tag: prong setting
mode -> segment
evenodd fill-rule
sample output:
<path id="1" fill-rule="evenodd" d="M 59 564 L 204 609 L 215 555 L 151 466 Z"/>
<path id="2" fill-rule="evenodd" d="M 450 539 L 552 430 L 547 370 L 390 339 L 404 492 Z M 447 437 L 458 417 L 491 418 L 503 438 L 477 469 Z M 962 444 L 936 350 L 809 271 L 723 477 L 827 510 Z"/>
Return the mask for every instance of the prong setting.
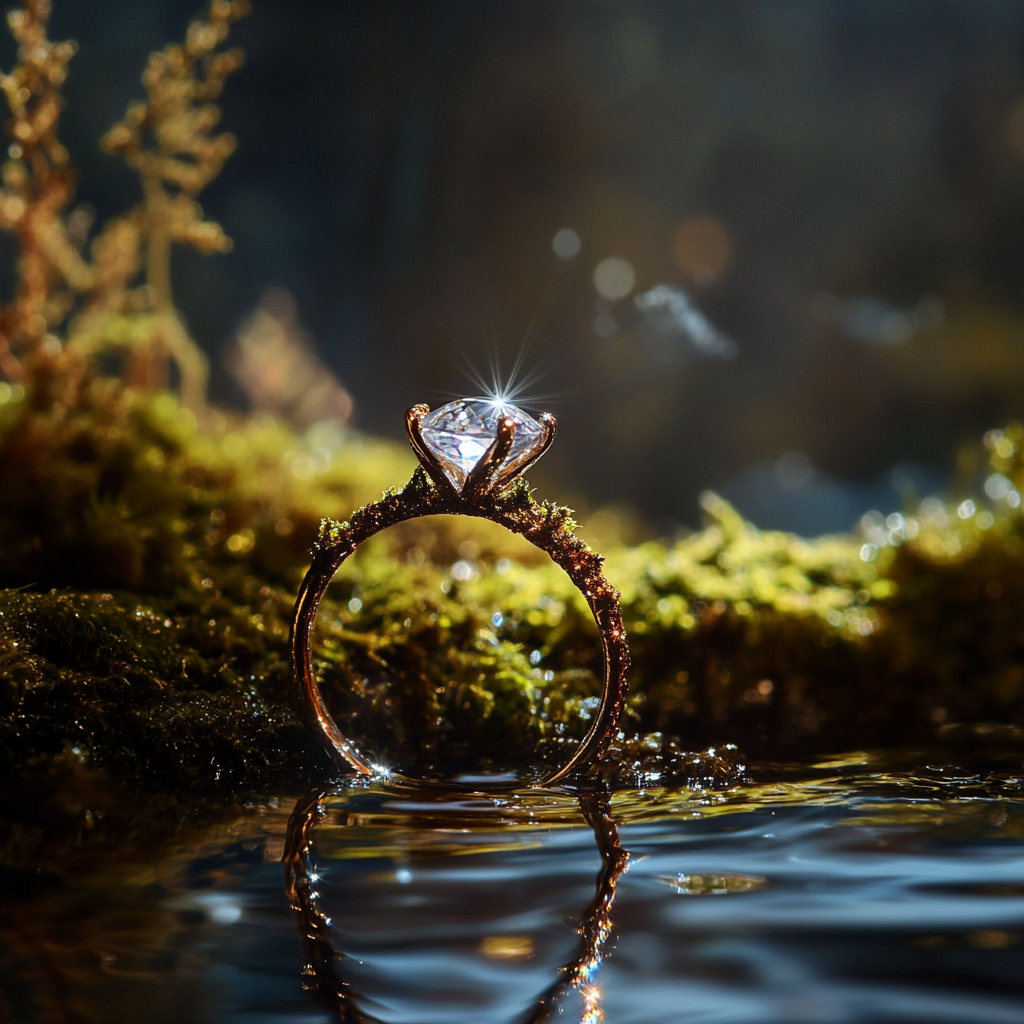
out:
<path id="1" fill-rule="evenodd" d="M 556 434 L 556 421 L 549 412 L 534 419 L 515 406 L 476 399 L 461 399 L 433 412 L 423 403 L 413 406 L 405 415 L 411 445 L 421 464 L 443 495 L 469 503 L 479 501 L 485 494 L 502 490 L 546 452 Z"/>
<path id="2" fill-rule="evenodd" d="M 411 446 L 421 465 L 439 491 L 449 497 L 457 497 L 457 492 L 438 462 L 434 454 L 422 439 L 422 422 L 430 412 L 430 407 L 424 403 L 418 403 L 406 411 L 406 424 Z"/>
<path id="3" fill-rule="evenodd" d="M 519 462 L 513 462 L 501 468 L 494 474 L 492 488 L 496 491 L 502 490 L 534 464 L 545 454 L 553 442 L 557 433 L 557 421 L 551 413 L 544 413 L 537 419 L 542 428 L 542 437 L 539 447 L 527 458 Z"/>
<path id="4" fill-rule="evenodd" d="M 462 490 L 462 498 L 467 501 L 473 501 L 483 494 L 492 489 L 490 485 L 513 447 L 516 429 L 515 421 L 510 417 L 499 418 L 495 439 L 468 476 Z"/>

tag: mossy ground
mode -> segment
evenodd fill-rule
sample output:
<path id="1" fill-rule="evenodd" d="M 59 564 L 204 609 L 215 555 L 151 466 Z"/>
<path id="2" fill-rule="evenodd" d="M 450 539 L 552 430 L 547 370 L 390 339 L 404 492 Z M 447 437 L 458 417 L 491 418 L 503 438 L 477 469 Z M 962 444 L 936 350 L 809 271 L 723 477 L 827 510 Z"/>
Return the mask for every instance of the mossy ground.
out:
<path id="1" fill-rule="evenodd" d="M 320 427 L 300 437 L 277 421 L 214 415 L 201 427 L 168 393 L 146 396 L 97 379 L 74 409 L 36 408 L 14 389 L 0 410 L 0 595 L 0 756 L 10 771 L 72 757 L 118 778 L 171 792 L 229 796 L 295 781 L 311 768 L 289 689 L 287 641 L 291 605 L 322 515 L 339 518 L 410 476 L 414 459 L 398 446 Z M 591 538 L 608 556 L 607 575 L 619 588 L 635 666 L 624 734 L 675 736 L 681 750 L 715 742 L 812 744 L 823 748 L 913 741 L 962 724 L 1024 725 L 1024 528 L 1010 497 L 1022 477 L 1016 433 L 990 454 L 1007 495 L 960 515 L 933 502 L 889 529 L 881 544 L 848 535 L 807 540 L 756 530 L 713 494 L 705 498 L 706 528 L 672 544 L 625 546 L 609 538 Z M 362 743 L 396 762 L 447 771 L 478 763 L 527 764 L 582 736 L 599 685 L 600 659 L 589 611 L 564 574 L 525 541 L 476 520 L 431 519 L 390 530 L 355 556 L 327 593 L 321 617 L 319 672 L 332 706 Z"/>

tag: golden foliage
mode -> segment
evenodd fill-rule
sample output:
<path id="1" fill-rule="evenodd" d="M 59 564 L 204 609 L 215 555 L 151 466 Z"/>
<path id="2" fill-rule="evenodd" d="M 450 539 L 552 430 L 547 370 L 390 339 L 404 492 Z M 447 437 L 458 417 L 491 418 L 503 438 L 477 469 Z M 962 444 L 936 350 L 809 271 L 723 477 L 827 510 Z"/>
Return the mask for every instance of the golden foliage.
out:
<path id="1" fill-rule="evenodd" d="M 129 105 L 125 118 L 114 126 L 100 142 L 105 151 L 121 156 L 141 177 L 145 197 L 141 217 L 147 237 L 148 277 L 158 293 L 157 303 L 170 305 L 170 289 L 166 254 L 172 241 L 206 252 L 227 252 L 232 244 L 218 223 L 206 221 L 194 197 L 217 175 L 237 145 L 233 134 L 212 134 L 220 118 L 220 110 L 212 101 L 220 95 L 226 77 L 241 66 L 245 57 L 238 47 L 218 53 L 216 48 L 226 39 L 231 23 L 249 12 L 247 0 L 212 0 L 206 20 L 196 20 L 189 27 L 184 45 L 173 45 L 151 55 L 142 78 L 149 98 Z"/>
<path id="2" fill-rule="evenodd" d="M 68 153 L 56 136 L 63 103 L 61 91 L 76 44 L 50 41 L 47 34 L 51 0 L 25 0 L 24 7 L 10 12 L 7 22 L 19 46 L 16 66 L 0 82 L 13 116 L 5 127 L 13 141 L 0 175 L 0 228 L 15 233 L 21 246 L 15 299 L 0 311 L 0 370 L 9 378 L 38 384 L 43 377 L 62 378 L 66 386 L 78 376 L 71 370 L 100 348 L 122 348 L 128 351 L 127 380 L 134 384 L 156 389 L 169 383 L 169 359 L 178 364 L 183 402 L 194 410 L 204 406 L 208 370 L 205 357 L 191 339 L 173 305 L 170 274 L 171 244 L 185 244 L 207 253 L 228 251 L 232 244 L 218 224 L 205 220 L 195 197 L 219 172 L 236 145 L 231 134 L 213 134 L 221 113 L 214 103 L 227 76 L 242 64 L 241 50 L 218 51 L 232 22 L 249 12 L 248 0 L 212 0 L 206 17 L 190 24 L 185 42 L 151 55 L 143 76 L 148 100 L 131 104 L 125 117 L 102 139 L 105 150 L 123 157 L 140 175 L 144 201 L 125 215 L 110 220 L 92 244 L 89 261 L 81 253 L 92 223 L 81 209 L 64 214 L 74 194 L 75 176 Z M 77 307 L 81 314 L 70 323 L 66 350 L 54 332 Z M 129 287 L 145 265 L 145 285 Z"/>
<path id="3" fill-rule="evenodd" d="M 226 77 L 241 66 L 244 58 L 240 48 L 217 52 L 232 23 L 249 12 L 248 0 L 212 0 L 205 20 L 199 18 L 189 26 L 184 45 L 171 45 L 151 55 L 142 77 L 148 99 L 130 104 L 125 116 L 100 141 L 106 152 L 121 156 L 141 177 L 144 201 L 132 214 L 144 239 L 146 279 L 153 307 L 155 332 L 150 345 L 135 345 L 127 376 L 131 383 L 157 389 L 168 384 L 167 356 L 171 355 L 180 370 L 182 399 L 191 409 L 203 406 L 208 374 L 207 360 L 191 339 L 173 307 L 170 268 L 172 243 L 187 245 L 206 253 L 227 252 L 232 243 L 218 223 L 205 220 L 195 196 L 218 174 L 237 144 L 229 133 L 213 134 L 221 113 L 213 101 L 220 95 Z"/>
<path id="4" fill-rule="evenodd" d="M 66 286 L 83 288 L 91 285 L 91 273 L 61 214 L 73 194 L 75 178 L 68 153 L 56 136 L 64 101 L 60 92 L 76 44 L 69 42 L 53 43 L 46 32 L 51 0 L 27 0 L 25 8 L 9 12 L 8 25 L 18 44 L 18 61 L 11 73 L 0 76 L 0 85 L 13 115 L 5 128 L 13 141 L 0 174 L 0 227 L 16 234 L 21 248 L 15 299 L 0 311 L 0 368 L 12 379 L 24 379 L 27 373 L 17 354 L 23 351 L 38 359 L 59 351 L 59 343 L 48 339 L 49 330 L 65 318 L 72 302 Z"/>

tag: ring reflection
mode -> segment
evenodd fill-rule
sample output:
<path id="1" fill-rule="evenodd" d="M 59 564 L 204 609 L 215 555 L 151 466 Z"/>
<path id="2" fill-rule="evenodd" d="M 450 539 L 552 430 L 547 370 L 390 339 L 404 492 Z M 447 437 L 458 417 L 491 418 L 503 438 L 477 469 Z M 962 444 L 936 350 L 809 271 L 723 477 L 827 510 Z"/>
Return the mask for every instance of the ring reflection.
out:
<path id="1" fill-rule="evenodd" d="M 308 993 L 338 1021 L 348 1024 L 379 1024 L 379 1019 L 367 1010 L 367 999 L 354 990 L 350 958 L 336 947 L 330 917 L 323 911 L 312 848 L 314 829 L 327 813 L 327 803 L 338 791 L 321 786 L 304 795 L 296 804 L 289 821 L 283 858 L 286 892 L 292 907 L 304 954 L 304 983 Z M 593 789 L 576 795 L 580 813 L 591 830 L 602 860 L 594 897 L 583 912 L 577 928 L 578 946 L 571 959 L 555 971 L 555 977 L 524 1013 L 515 1016 L 525 1024 L 539 1024 L 567 1011 L 570 998 L 575 994 L 582 1005 L 581 1024 L 595 1024 L 603 1019 L 597 976 L 612 929 L 611 914 L 619 878 L 628 867 L 629 855 L 620 845 L 617 829 L 611 816 L 607 790 Z M 417 787 L 401 794 L 409 803 L 451 799 L 457 806 L 464 801 L 485 797 L 484 793 Z M 505 940 L 502 948 L 491 948 L 490 956 L 517 956 L 515 941 Z"/>

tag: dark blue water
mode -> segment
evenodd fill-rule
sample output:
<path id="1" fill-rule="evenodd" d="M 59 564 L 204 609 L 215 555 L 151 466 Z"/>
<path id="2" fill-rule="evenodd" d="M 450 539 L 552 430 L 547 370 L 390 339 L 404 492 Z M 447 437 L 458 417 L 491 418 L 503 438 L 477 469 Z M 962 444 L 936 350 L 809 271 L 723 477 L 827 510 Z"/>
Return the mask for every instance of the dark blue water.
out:
<path id="1" fill-rule="evenodd" d="M 602 818 L 599 799 L 586 810 L 574 794 L 418 792 L 377 785 L 333 792 L 306 833 L 310 854 L 293 876 L 308 881 L 310 900 L 294 914 L 280 863 L 289 812 L 303 794 L 284 795 L 145 863 L 115 858 L 30 901 L 11 901 L 0 936 L 0 1010 L 12 1021 L 224 1022 L 258 1024 L 364 1018 L 406 1024 L 526 1021 L 542 995 L 562 1007 L 558 1020 L 639 1024 L 710 1022 L 717 1024 L 844 1024 L 863 1021 L 1016 1024 L 1024 1020 L 1024 767 L 1011 761 L 975 770 L 950 764 L 891 764 L 855 753 L 823 764 L 750 766 L 743 782 L 712 791 L 633 790 L 613 794 Z M 316 962 L 316 913 L 338 954 Z"/>

